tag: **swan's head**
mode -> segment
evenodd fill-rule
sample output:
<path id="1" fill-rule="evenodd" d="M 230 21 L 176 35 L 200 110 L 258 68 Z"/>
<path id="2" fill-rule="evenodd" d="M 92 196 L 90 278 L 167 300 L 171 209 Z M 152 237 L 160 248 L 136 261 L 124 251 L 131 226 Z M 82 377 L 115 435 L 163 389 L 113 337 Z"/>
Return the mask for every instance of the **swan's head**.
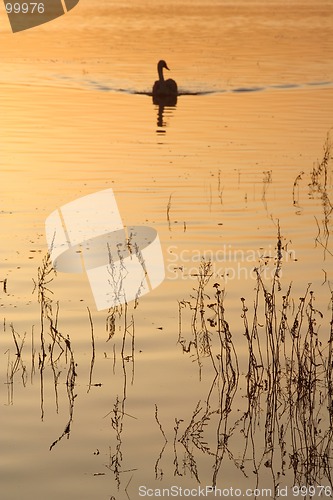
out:
<path id="1" fill-rule="evenodd" d="M 170 70 L 168 67 L 166 62 L 164 61 L 166 60 L 160 60 L 158 63 L 158 70 L 165 68 L 165 69 Z"/>

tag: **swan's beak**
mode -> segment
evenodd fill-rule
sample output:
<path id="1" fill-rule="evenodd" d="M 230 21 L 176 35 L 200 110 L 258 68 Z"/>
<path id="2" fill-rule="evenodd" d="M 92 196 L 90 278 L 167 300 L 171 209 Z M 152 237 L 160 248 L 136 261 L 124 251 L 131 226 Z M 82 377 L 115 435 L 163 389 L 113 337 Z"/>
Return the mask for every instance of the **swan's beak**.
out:
<path id="1" fill-rule="evenodd" d="M 165 64 L 165 68 L 168 70 L 170 70 L 170 68 L 168 68 L 167 64 Z"/>

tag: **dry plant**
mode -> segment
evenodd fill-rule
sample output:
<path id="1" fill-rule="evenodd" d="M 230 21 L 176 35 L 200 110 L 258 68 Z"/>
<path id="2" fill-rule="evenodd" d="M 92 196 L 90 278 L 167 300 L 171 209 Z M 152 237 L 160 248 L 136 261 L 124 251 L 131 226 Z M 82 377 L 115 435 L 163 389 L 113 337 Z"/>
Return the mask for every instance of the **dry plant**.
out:
<path id="1" fill-rule="evenodd" d="M 311 174 L 310 172 L 311 181 L 309 184 L 309 193 L 311 197 L 319 197 L 321 200 L 323 212 L 323 217 L 320 222 L 315 216 L 318 232 L 316 239 L 316 244 L 322 246 L 324 251 L 324 259 L 327 253 L 332 257 L 333 253 L 329 248 L 329 239 L 333 228 L 332 223 L 333 202 L 332 197 L 332 173 L 330 169 L 330 161 L 332 158 L 332 145 L 329 134 L 328 132 L 323 149 L 323 157 L 321 161 L 314 165 Z"/>
<path id="2" fill-rule="evenodd" d="M 320 324 L 327 318 L 315 307 L 315 296 L 309 284 L 295 308 L 291 284 L 284 293 L 280 277 L 284 250 L 278 223 L 274 274 L 270 282 L 263 280 L 261 267 L 256 268 L 256 289 L 252 308 L 248 306 L 245 298 L 241 298 L 241 314 L 247 346 L 247 369 L 245 374 L 246 396 L 246 409 L 239 418 L 234 407 L 234 401 L 240 387 L 238 361 L 240 357 L 232 339 L 231 328 L 225 318 L 224 295 L 218 283 L 214 283 L 215 295 L 212 301 L 208 290 L 212 276 L 210 263 L 203 261 L 198 276 L 198 286 L 189 299 L 179 302 L 179 334 L 178 341 L 184 353 L 189 353 L 198 364 L 199 377 L 201 381 L 205 359 L 209 363 L 215 374 L 204 405 L 198 403 L 188 424 L 181 419 L 176 419 L 174 446 L 174 456 L 175 474 L 180 474 L 178 444 L 182 444 L 185 450 L 182 470 L 188 470 L 199 482 L 199 474 L 194 451 L 214 457 L 212 484 L 216 484 L 222 462 L 226 456 L 247 476 L 249 467 L 255 474 L 259 485 L 259 474 L 269 469 L 275 489 L 283 476 L 292 473 L 295 484 L 329 484 L 332 488 L 333 390 L 333 293 L 331 299 L 328 339 L 319 334 Z M 205 439 L 205 428 L 215 426 L 216 443 Z M 235 454 L 239 452 L 241 436 L 243 441 L 243 452 L 241 458 L 235 458 Z"/>
<path id="3" fill-rule="evenodd" d="M 128 364 L 130 364 L 130 377 L 131 386 L 134 382 L 135 348 L 135 329 L 134 316 L 129 314 L 127 302 L 109 309 L 106 321 L 106 330 L 108 334 L 107 342 L 113 341 L 113 352 L 114 356 L 113 365 L 113 369 L 114 375 L 116 371 L 117 351 L 120 355 L 123 388 L 122 386 L 122 396 L 117 395 L 111 411 L 106 414 L 104 418 L 109 417 L 111 422 L 111 426 L 114 432 L 115 443 L 109 447 L 109 462 L 106 466 L 114 475 L 118 490 L 121 484 L 121 474 L 137 470 L 135 469 L 123 469 L 122 436 L 124 428 L 125 416 L 133 419 L 137 418 L 127 413 L 126 408 L 128 377 Z M 120 336 L 115 334 L 120 332 Z"/>
<path id="4" fill-rule="evenodd" d="M 199 402 L 194 410 L 191 420 L 178 441 L 185 447 L 184 467 L 199 481 L 199 473 L 196 467 L 196 462 L 190 445 L 199 452 L 208 454 L 214 457 L 213 474 L 213 484 L 216 484 L 217 476 L 226 452 L 230 459 L 234 460 L 232 452 L 229 446 L 229 441 L 235 430 L 235 425 L 230 423 L 230 416 L 232 409 L 232 404 L 238 387 L 239 375 L 238 359 L 229 325 L 225 318 L 224 299 L 224 293 L 217 282 L 212 286 L 215 291 L 213 298 L 205 291 L 212 277 L 211 262 L 202 260 L 197 277 L 198 281 L 198 286 L 189 301 L 179 301 L 179 331 L 178 342 L 186 354 L 194 350 L 194 359 L 198 363 L 199 379 L 202 380 L 203 360 L 208 360 L 214 374 L 204 407 Z M 212 445 L 205 442 L 204 429 L 215 421 L 217 439 L 214 451 Z M 186 337 L 184 330 L 184 313 L 190 311 L 190 328 L 187 328 Z M 178 424 L 183 421 L 177 420 Z"/>
<path id="5" fill-rule="evenodd" d="M 69 406 L 69 418 L 63 432 L 50 446 L 50 450 L 65 436 L 69 438 L 73 419 L 74 407 L 75 397 L 76 399 L 75 388 L 77 375 L 76 366 L 73 349 L 69 335 L 65 335 L 58 330 L 59 303 L 54 304 L 52 298 L 53 293 L 49 287 L 53 280 L 55 275 L 55 271 L 51 262 L 50 256 L 48 253 L 44 258 L 41 265 L 38 269 L 38 278 L 34 285 L 38 292 L 38 299 L 40 306 L 40 345 L 39 362 L 41 401 L 41 418 L 44 419 L 44 374 L 47 360 L 51 367 L 53 374 L 56 408 L 58 413 L 58 385 L 62 370 L 59 365 L 61 361 L 64 357 L 67 370 L 65 381 Z M 48 342 L 48 348 L 45 347 Z"/>
<path id="6" fill-rule="evenodd" d="M 26 366 L 23 360 L 22 353 L 25 341 L 26 335 L 24 333 L 23 337 L 16 332 L 12 323 L 10 326 L 15 347 L 14 361 L 11 360 L 10 349 L 9 349 L 4 353 L 8 355 L 7 368 L 7 378 L 6 382 L 8 391 L 8 405 L 12 405 L 14 400 L 14 380 L 16 373 L 21 372 L 21 376 L 23 385 L 26 386 L 27 376 L 27 371 Z"/>

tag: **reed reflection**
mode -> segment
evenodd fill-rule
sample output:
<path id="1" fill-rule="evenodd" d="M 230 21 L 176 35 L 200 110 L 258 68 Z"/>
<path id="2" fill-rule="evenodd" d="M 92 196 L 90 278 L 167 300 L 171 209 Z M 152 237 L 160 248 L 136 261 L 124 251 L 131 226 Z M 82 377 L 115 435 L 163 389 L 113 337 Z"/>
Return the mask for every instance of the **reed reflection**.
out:
<path id="1" fill-rule="evenodd" d="M 315 238 L 315 246 L 320 246 L 323 250 L 323 255 L 324 261 L 333 256 L 330 239 L 332 222 L 333 206 L 331 178 L 331 166 L 330 161 L 332 158 L 332 146 L 331 135 L 329 131 L 323 146 L 323 157 L 315 163 L 309 175 L 309 180 L 306 186 L 308 188 L 307 193 L 308 198 L 312 200 L 321 200 L 322 216 L 321 221 L 314 215 L 317 227 L 317 234 Z M 293 205 L 297 210 L 298 215 L 305 208 L 301 206 L 300 196 L 301 186 L 305 172 L 301 171 L 297 176 L 294 182 L 292 191 Z M 323 269 L 325 276 L 325 283 L 327 280 L 327 271 Z"/>
<path id="2" fill-rule="evenodd" d="M 136 417 L 126 412 L 126 406 L 128 383 L 128 367 L 130 367 L 130 384 L 134 385 L 135 347 L 135 324 L 133 314 L 129 314 L 127 301 L 125 303 L 109 309 L 106 321 L 106 328 L 108 335 L 107 342 L 113 341 L 112 352 L 113 350 L 113 374 L 116 375 L 117 355 L 120 356 L 122 377 L 122 393 L 116 395 L 112 409 L 104 418 L 109 418 L 114 432 L 114 437 L 113 442 L 109 447 L 109 463 L 105 466 L 113 473 L 118 490 L 121 488 L 123 473 L 133 472 L 137 470 L 136 468 L 124 469 L 123 464 L 122 437 L 126 423 L 126 419 L 136 419 Z M 121 332 L 121 336 L 115 334 Z"/>
<path id="3" fill-rule="evenodd" d="M 184 353 L 197 363 L 199 381 L 210 381 L 207 392 L 195 403 L 189 420 L 176 415 L 173 422 L 165 422 L 155 403 L 154 418 L 164 440 L 154 466 L 155 479 L 161 480 L 168 474 L 180 477 L 189 475 L 199 483 L 203 481 L 209 464 L 212 471 L 211 485 L 218 485 L 222 468 L 230 463 L 247 478 L 254 473 L 256 488 L 263 482 L 267 484 L 268 470 L 275 492 L 282 480 L 300 484 L 328 484 L 332 489 L 333 395 L 332 369 L 333 357 L 333 295 L 331 291 L 330 310 L 328 317 L 316 308 L 314 294 L 309 284 L 297 305 L 292 295 L 292 285 L 285 287 L 280 278 L 284 248 L 283 238 L 277 225 L 275 273 L 270 284 L 263 281 L 261 267 L 267 265 L 264 260 L 256 269 L 257 281 L 253 303 L 249 307 L 245 298 L 240 298 L 240 312 L 243 323 L 243 332 L 238 332 L 236 340 L 232 327 L 227 320 L 224 292 L 219 283 L 213 281 L 211 263 L 203 260 L 197 276 L 197 286 L 188 299 L 179 301 L 178 344 Z M 48 255 L 39 267 L 37 285 L 40 307 L 40 347 L 36 350 L 32 329 L 31 348 L 31 374 L 37 357 L 40 380 L 41 418 L 44 419 L 44 376 L 48 367 L 52 370 L 56 410 L 59 411 L 59 399 L 66 395 L 69 404 L 68 417 L 63 430 L 50 446 L 50 451 L 65 437 L 69 438 L 72 428 L 78 375 L 72 342 L 69 336 L 61 332 L 59 326 L 60 304 L 53 302 L 50 286 L 54 276 Z M 120 369 L 121 389 L 112 392 L 111 410 L 104 417 L 110 420 L 113 437 L 109 445 L 109 461 L 103 465 L 114 475 L 117 491 L 126 490 L 137 467 L 124 467 L 130 459 L 123 448 L 124 433 L 136 416 L 127 412 L 128 384 L 134 385 L 135 365 L 135 321 L 127 303 L 109 310 L 106 320 L 107 343 L 111 342 L 113 375 Z M 23 358 L 27 335 L 19 335 L 12 324 L 10 328 L 15 351 L 15 362 L 8 362 L 8 376 L 9 402 L 13 405 L 14 381 L 19 373 L 24 386 L 28 380 L 27 362 Z M 94 384 L 95 344 L 93 319 L 88 309 L 87 323 L 91 326 L 91 355 L 88 390 L 100 384 Z M 247 346 L 247 357 L 245 363 L 239 351 L 239 334 L 243 336 Z M 328 337 L 317 335 L 326 321 L 329 326 L 326 330 Z M 172 439 L 168 438 L 167 426 L 172 428 Z M 170 461 L 174 470 L 163 464 Z M 64 382 L 65 393 L 59 389 Z"/>
<path id="4" fill-rule="evenodd" d="M 332 467 L 333 417 L 333 295 L 328 279 L 324 284 L 328 293 L 326 311 L 318 308 L 312 286 L 307 284 L 301 297 L 294 296 L 292 284 L 284 283 L 281 276 L 288 244 L 281 234 L 278 222 L 275 255 L 263 256 L 254 270 L 256 278 L 253 297 L 239 297 L 240 326 L 229 322 L 224 289 L 212 271 L 212 264 L 203 258 L 196 277 L 196 285 L 178 304 L 178 347 L 185 356 L 180 363 L 196 362 L 198 382 L 190 416 L 184 417 L 181 409 L 167 421 L 156 402 L 150 399 L 152 417 L 158 427 L 162 439 L 155 443 L 156 454 L 152 473 L 157 480 L 190 477 L 203 485 L 209 469 L 211 485 L 218 485 L 225 470 L 230 470 L 230 465 L 247 480 L 251 479 L 256 486 L 270 482 L 276 492 L 280 484 L 323 484 L 333 489 Z M 89 309 L 85 320 L 90 332 L 86 345 L 90 354 L 85 372 L 82 364 L 78 373 L 74 352 L 74 344 L 67 330 L 60 327 L 60 305 L 50 289 L 55 276 L 48 254 L 40 265 L 35 285 L 39 303 L 38 338 L 34 327 L 21 334 L 13 324 L 8 328 L 4 319 L 3 335 L 10 347 L 4 351 L 7 361 L 7 375 L 8 405 L 14 405 L 15 384 L 27 385 L 29 381 L 29 363 L 27 356 L 31 358 L 31 381 L 39 375 L 41 419 L 44 420 L 44 400 L 51 383 L 57 414 L 62 401 L 68 402 L 62 430 L 51 443 L 50 450 L 71 434 L 80 378 L 88 388 L 81 397 L 89 398 L 95 387 L 103 385 L 95 377 L 100 345 L 95 342 L 96 325 Z M 126 492 L 132 477 L 139 478 L 139 470 L 130 453 L 131 448 L 124 446 L 126 432 L 138 416 L 128 411 L 129 387 L 140 390 L 135 384 L 136 343 L 135 339 L 137 302 L 132 307 L 125 303 L 111 309 L 102 317 L 103 347 L 110 346 L 111 355 L 104 353 L 105 358 L 110 357 L 109 371 L 104 372 L 105 381 L 112 377 L 112 389 L 108 398 L 105 418 L 112 433 L 105 438 L 104 445 L 109 452 L 107 456 L 98 450 L 103 470 L 94 475 L 104 475 L 106 469 L 114 480 L 117 491 Z M 330 143 L 326 140 L 323 159 L 313 167 L 307 194 L 320 200 L 323 215 L 315 241 L 322 247 L 327 258 L 331 255 L 329 232 L 332 214 L 332 204 L 329 180 L 331 169 Z M 264 201 L 271 181 L 270 170 L 264 173 L 262 197 Z M 166 213 L 167 223 L 171 229 L 172 195 L 169 196 Z M 221 204 L 223 189 L 219 171 L 217 188 Z M 264 269 L 273 262 L 273 273 L 265 280 Z"/>
<path id="5" fill-rule="evenodd" d="M 267 486 L 267 471 L 271 473 L 272 491 L 277 492 L 282 476 L 285 484 L 324 484 L 332 490 L 332 415 L 333 295 L 332 290 L 328 317 L 315 307 L 315 297 L 310 284 L 296 306 L 291 284 L 286 289 L 280 278 L 283 259 L 284 245 L 278 224 L 274 275 L 270 283 L 262 280 L 262 267 L 268 264 L 263 260 L 256 269 L 257 283 L 253 305 L 249 308 L 244 297 L 240 298 L 243 323 L 243 335 L 247 343 L 247 357 L 245 363 L 239 352 L 239 340 L 235 342 L 231 327 L 226 320 L 223 291 L 218 283 L 212 283 L 211 263 L 203 260 L 197 278 L 197 287 L 189 299 L 179 301 L 179 333 L 178 342 L 183 352 L 197 363 L 199 382 L 211 375 L 212 379 L 207 395 L 196 403 L 191 419 L 175 418 L 172 453 L 175 477 L 189 474 L 201 484 L 201 473 L 207 471 L 207 461 L 212 469 L 211 485 L 217 485 L 222 465 L 228 461 L 247 478 L 254 473 L 256 488 L 263 482 Z M 240 363 L 244 368 L 245 397 L 240 397 Z M 323 320 L 328 326 L 326 339 L 318 335 Z M 165 444 L 155 465 L 158 471 Z"/>
<path id="6" fill-rule="evenodd" d="M 324 259 L 329 256 L 333 257 L 333 252 L 329 250 L 330 228 L 332 224 L 333 203 L 331 187 L 329 183 L 330 171 L 330 160 L 332 157 L 332 144 L 328 133 L 323 147 L 324 151 L 322 160 L 317 162 L 310 173 L 311 181 L 309 185 L 309 196 L 312 198 L 317 198 L 321 199 L 323 212 L 323 218 L 321 222 L 316 219 L 318 230 L 318 234 L 316 238 L 316 244 L 322 246 L 324 254 Z"/>
<path id="7" fill-rule="evenodd" d="M 46 361 L 48 357 L 53 375 L 56 408 L 57 414 L 59 410 L 59 400 L 58 387 L 62 369 L 60 362 L 64 356 L 67 373 L 65 382 L 69 407 L 69 414 L 68 421 L 62 433 L 50 446 L 50 450 L 65 437 L 69 438 L 74 414 L 74 406 L 76 395 L 75 390 L 77 374 L 76 369 L 77 365 L 75 361 L 70 337 L 67 333 L 66 337 L 58 328 L 59 302 L 53 305 L 52 292 L 49 287 L 54 278 L 55 274 L 49 254 L 47 254 L 38 270 L 38 279 L 35 285 L 38 292 L 38 301 L 40 305 L 40 344 L 39 361 L 40 383 L 41 415 L 41 419 L 44 420 L 44 372 L 46 368 Z M 46 333 L 50 336 L 47 347 Z"/>

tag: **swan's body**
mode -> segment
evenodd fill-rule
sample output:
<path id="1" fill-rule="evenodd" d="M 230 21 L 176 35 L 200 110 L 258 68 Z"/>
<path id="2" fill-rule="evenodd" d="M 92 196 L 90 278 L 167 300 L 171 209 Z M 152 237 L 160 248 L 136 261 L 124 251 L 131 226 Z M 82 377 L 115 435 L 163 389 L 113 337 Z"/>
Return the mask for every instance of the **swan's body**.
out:
<path id="1" fill-rule="evenodd" d="M 164 80 L 163 69 L 169 70 L 168 66 L 164 60 L 159 60 L 157 67 L 159 78 L 159 80 L 155 81 L 152 91 L 153 101 L 156 104 L 160 104 L 173 105 L 177 103 L 178 90 L 177 83 L 172 79 Z"/>

